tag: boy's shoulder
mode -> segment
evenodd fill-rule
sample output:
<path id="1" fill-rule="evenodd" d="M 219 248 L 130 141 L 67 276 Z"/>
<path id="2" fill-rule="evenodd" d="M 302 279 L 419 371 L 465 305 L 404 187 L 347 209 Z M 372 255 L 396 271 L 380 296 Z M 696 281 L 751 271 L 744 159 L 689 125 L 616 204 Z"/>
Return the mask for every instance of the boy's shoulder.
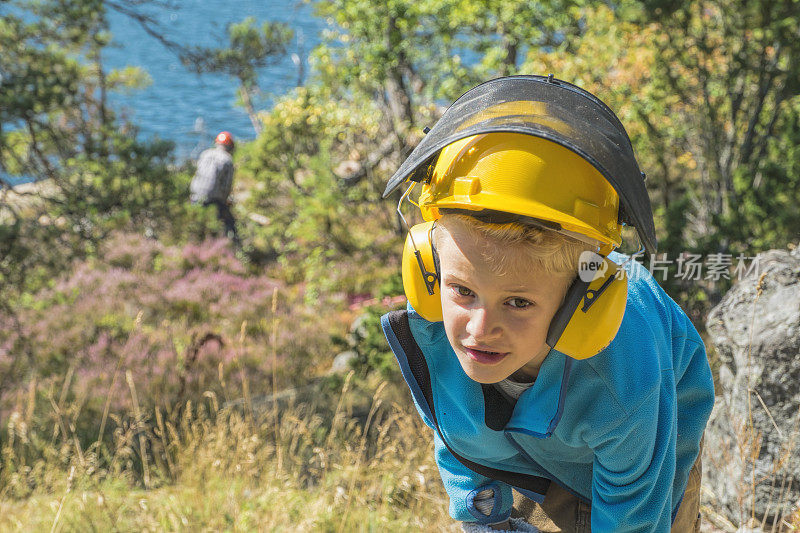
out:
<path id="1" fill-rule="evenodd" d="M 623 324 L 626 320 L 629 324 L 638 320 L 644 320 L 651 329 L 658 330 L 671 331 L 676 327 L 680 329 L 684 327 L 684 323 L 687 318 L 684 312 L 664 290 L 645 266 L 634 258 L 629 261 L 630 257 L 613 251 L 608 258 L 618 264 L 624 264 L 623 268 L 628 283 L 628 294 Z"/>
<path id="2" fill-rule="evenodd" d="M 624 266 L 628 277 L 628 298 L 624 315 L 619 330 L 609 346 L 593 357 L 577 362 L 572 377 L 584 386 L 591 382 L 608 393 L 623 411 L 627 412 L 636 407 L 641 399 L 656 394 L 665 379 L 664 373 L 670 371 L 684 355 L 675 352 L 684 350 L 684 342 L 674 342 L 678 338 L 690 338 L 696 343 L 702 343 L 699 336 L 682 310 L 662 289 L 647 269 L 638 262 L 631 261 Z M 616 253 L 613 261 L 620 263 L 627 258 Z"/>

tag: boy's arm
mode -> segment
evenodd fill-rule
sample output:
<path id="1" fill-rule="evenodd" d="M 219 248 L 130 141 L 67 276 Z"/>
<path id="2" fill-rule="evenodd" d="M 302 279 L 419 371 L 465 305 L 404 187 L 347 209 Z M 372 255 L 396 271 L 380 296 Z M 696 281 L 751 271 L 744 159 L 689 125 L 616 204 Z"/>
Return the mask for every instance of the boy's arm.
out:
<path id="1" fill-rule="evenodd" d="M 493 524 L 501 525 L 509 519 L 513 500 L 512 490 L 508 484 L 496 481 L 472 471 L 456 459 L 447 448 L 425 411 L 418 402 L 416 397 L 412 393 L 412 398 L 416 409 L 425 424 L 432 430 L 434 442 L 434 456 L 444 487 L 450 498 L 449 513 L 452 518 L 464 522 L 475 522 L 486 525 Z M 492 504 L 480 503 L 487 495 L 486 490 L 491 491 Z M 479 509 L 491 509 L 488 514 Z M 476 499 L 479 503 L 476 508 Z"/>
<path id="2" fill-rule="evenodd" d="M 467 522 L 476 522 L 482 524 L 497 524 L 508 520 L 513 502 L 511 487 L 504 483 L 493 480 L 472 471 L 462 464 L 452 455 L 439 437 L 438 432 L 434 430 L 434 440 L 435 458 L 443 484 L 450 498 L 449 515 L 457 520 Z M 491 505 L 475 504 L 488 496 L 487 491 L 491 491 Z M 484 509 L 491 509 L 489 514 L 483 513 L 479 508 Z"/>
<path id="3" fill-rule="evenodd" d="M 422 391 L 417 384 L 417 380 L 410 365 L 406 350 L 414 355 L 419 346 L 413 347 L 406 337 L 410 331 L 415 344 L 422 339 L 430 342 L 432 324 L 419 317 L 409 305 L 407 318 L 408 331 L 404 331 L 402 316 L 392 313 L 382 316 L 381 323 L 391 349 L 395 353 L 404 376 L 410 387 L 414 404 L 424 423 L 433 430 L 435 458 L 443 484 L 450 498 L 449 514 L 455 519 L 464 522 L 484 524 L 501 524 L 508 520 L 513 501 L 510 485 L 496 481 L 472 471 L 453 456 L 442 440 L 431 418 L 433 414 Z"/>
<path id="4" fill-rule="evenodd" d="M 671 418 L 664 413 L 674 414 L 674 406 L 659 405 L 659 392 L 656 388 L 625 418 L 591 444 L 594 451 L 591 520 L 591 530 L 599 532 L 640 532 L 649 531 L 668 532 L 671 526 L 672 500 L 672 488 L 675 470 L 675 445 L 670 443 L 673 427 L 660 427 L 659 413 L 663 422 Z"/>

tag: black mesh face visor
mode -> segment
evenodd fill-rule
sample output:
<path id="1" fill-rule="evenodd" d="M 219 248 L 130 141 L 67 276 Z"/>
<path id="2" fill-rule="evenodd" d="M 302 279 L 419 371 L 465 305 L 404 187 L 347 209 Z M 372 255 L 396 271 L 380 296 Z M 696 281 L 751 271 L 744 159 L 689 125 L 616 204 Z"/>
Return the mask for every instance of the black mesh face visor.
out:
<path id="1" fill-rule="evenodd" d="M 439 152 L 446 146 L 464 137 L 495 132 L 522 133 L 552 141 L 576 153 L 595 167 L 608 181 L 616 191 L 620 200 L 620 221 L 635 227 L 642 244 L 650 255 L 656 252 L 657 244 L 650 200 L 627 133 L 617 117 L 605 104 L 592 94 L 576 86 L 550 77 L 526 75 L 500 78 L 486 82 L 470 90 L 454 102 L 403 163 L 389 181 L 383 195 L 387 196 L 407 180 L 423 182 L 429 178 Z"/>

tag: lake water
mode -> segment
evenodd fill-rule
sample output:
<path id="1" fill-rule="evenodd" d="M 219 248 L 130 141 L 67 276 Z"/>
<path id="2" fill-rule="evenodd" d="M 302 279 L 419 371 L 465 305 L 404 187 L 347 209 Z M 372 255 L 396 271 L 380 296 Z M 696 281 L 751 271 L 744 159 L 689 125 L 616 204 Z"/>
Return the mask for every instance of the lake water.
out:
<path id="1" fill-rule="evenodd" d="M 256 135 L 245 111 L 236 105 L 237 81 L 225 75 L 209 74 L 197 75 L 187 70 L 174 54 L 125 15 L 110 12 L 112 44 L 104 53 L 105 68 L 121 68 L 128 65 L 140 67 L 148 72 L 153 82 L 146 89 L 111 96 L 112 106 L 122 111 L 141 127 L 141 136 L 145 138 L 157 136 L 176 142 L 176 153 L 179 158 L 194 157 L 203 149 L 211 145 L 216 134 L 222 130 L 231 131 L 237 140 L 252 140 Z M 288 53 L 275 64 L 261 70 L 259 82 L 265 94 L 264 105 L 268 105 L 273 98 L 284 94 L 298 84 L 299 69 L 291 57 L 292 52 L 306 63 L 308 53 L 320 42 L 322 30 L 328 26 L 325 21 L 314 16 L 310 6 L 299 1 L 259 0 L 181 0 L 175 10 L 160 9 L 149 11 L 167 38 L 179 43 L 215 47 L 226 46 L 228 42 L 226 27 L 229 22 L 238 22 L 249 16 L 255 17 L 259 25 L 266 20 L 284 22 L 294 30 L 294 37 L 288 47 Z"/>
<path id="2" fill-rule="evenodd" d="M 236 104 L 237 81 L 225 75 L 211 74 L 198 75 L 186 70 L 177 56 L 130 18 L 111 9 L 109 13 L 112 43 L 104 52 L 103 57 L 106 69 L 139 66 L 148 73 L 153 82 L 147 88 L 109 95 L 115 110 L 139 125 L 142 139 L 158 137 L 175 141 L 177 159 L 194 158 L 204 149 L 212 145 L 215 135 L 222 130 L 229 130 L 237 140 L 251 140 L 256 137 L 250 121 L 244 110 Z M 264 93 L 263 105 L 268 106 L 272 100 L 298 85 L 299 69 L 292 57 L 303 62 L 308 73 L 307 54 L 321 41 L 321 33 L 329 24 L 314 16 L 312 8 L 302 1 L 258 0 L 179 0 L 174 10 L 156 6 L 147 13 L 159 24 L 161 33 L 167 38 L 180 44 L 213 47 L 228 46 L 227 25 L 253 16 L 260 27 L 265 20 L 287 23 L 295 33 L 285 56 L 260 71 L 259 84 Z M 4 179 L 15 185 L 31 181 L 32 177 L 3 175 Z"/>

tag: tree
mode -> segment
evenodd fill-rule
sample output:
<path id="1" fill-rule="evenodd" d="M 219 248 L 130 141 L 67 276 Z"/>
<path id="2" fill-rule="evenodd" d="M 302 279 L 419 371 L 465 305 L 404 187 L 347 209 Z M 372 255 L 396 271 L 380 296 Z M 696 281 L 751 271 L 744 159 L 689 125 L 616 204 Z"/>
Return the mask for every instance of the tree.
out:
<path id="1" fill-rule="evenodd" d="M 239 95 L 243 106 L 247 112 L 256 133 L 260 133 L 262 128 L 253 103 L 253 97 L 260 92 L 258 84 L 258 70 L 267 66 L 286 53 L 286 45 L 291 40 L 293 33 L 289 27 L 282 23 L 272 22 L 264 22 L 260 28 L 256 27 L 256 22 L 253 17 L 249 17 L 240 22 L 229 24 L 227 29 L 230 46 L 222 48 L 193 47 L 181 54 L 184 65 L 198 73 L 211 72 L 224 73 L 237 79 L 240 84 Z"/>
<path id="2" fill-rule="evenodd" d="M 797 109 L 800 92 L 800 65 L 794 60 L 800 53 L 800 24 L 795 1 L 748 2 L 737 0 L 716 0 L 701 2 L 649 2 L 643 18 L 658 28 L 654 82 L 664 94 L 672 93 L 686 105 L 676 117 L 690 125 L 679 138 L 697 161 L 697 180 L 693 187 L 696 223 L 688 228 L 687 236 L 709 251 L 753 252 L 768 246 L 781 246 L 800 235 L 800 213 L 796 201 L 788 201 L 781 191 L 798 198 L 800 182 L 796 173 L 797 159 L 787 159 L 777 148 L 797 136 Z M 775 228 L 773 215 L 779 215 L 785 227 Z"/>
<path id="3" fill-rule="evenodd" d="M 451 3 L 447 19 L 450 26 L 455 29 L 459 48 L 477 53 L 476 75 L 483 80 L 488 78 L 521 73 L 520 68 L 527 53 L 555 49 L 570 50 L 576 38 L 584 32 L 586 23 L 582 9 L 587 3 L 581 0 L 549 0 L 545 2 L 511 2 L 495 0 L 460 0 Z"/>
<path id="4" fill-rule="evenodd" d="M 43 0 L 36 2 L 0 2 L 0 179 L 0 305 L 10 308 L 19 294 L 48 280 L 75 257 L 93 252 L 96 242 L 112 228 L 129 222 L 157 228 L 173 217 L 184 187 L 172 167 L 172 144 L 162 141 L 146 143 L 137 140 L 135 126 L 118 122 L 106 101 L 107 92 L 142 79 L 137 70 L 107 71 L 102 63 L 102 50 L 110 40 L 104 0 Z M 7 176 L 17 176 L 35 180 L 38 185 L 29 193 L 14 193 Z"/>

